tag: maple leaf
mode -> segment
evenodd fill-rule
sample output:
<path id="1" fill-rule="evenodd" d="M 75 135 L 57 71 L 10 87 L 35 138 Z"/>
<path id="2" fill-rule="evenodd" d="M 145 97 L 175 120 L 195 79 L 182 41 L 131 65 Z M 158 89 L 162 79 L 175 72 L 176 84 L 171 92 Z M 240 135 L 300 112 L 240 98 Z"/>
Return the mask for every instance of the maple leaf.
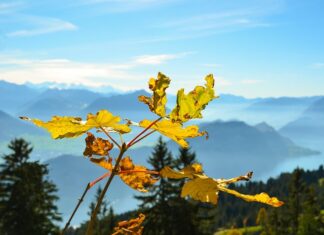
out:
<path id="1" fill-rule="evenodd" d="M 212 74 L 205 76 L 206 83 L 205 87 L 201 86 L 197 86 L 191 91 L 187 95 L 184 93 L 184 89 L 180 89 L 177 94 L 177 103 L 175 108 L 171 111 L 170 117 L 173 122 L 178 122 L 182 123 L 194 118 L 202 118 L 201 112 L 206 106 L 209 102 L 216 98 L 214 88 L 214 79 Z"/>
<path id="2" fill-rule="evenodd" d="M 134 165 L 132 159 L 128 156 L 127 156 L 121 160 L 119 165 L 118 174 L 122 181 L 130 187 L 138 191 L 143 192 L 148 192 L 147 187 L 151 186 L 152 185 L 158 181 L 158 178 L 152 176 L 152 171 L 149 171 L 146 167 L 139 165 Z M 104 158 L 90 158 L 91 161 L 96 164 L 108 170 L 109 171 L 113 171 L 114 167 L 112 163 L 112 159 L 109 157 L 108 159 Z M 153 173 L 158 174 L 157 172 L 153 172 Z"/>
<path id="3" fill-rule="evenodd" d="M 128 125 L 124 124 L 118 124 L 121 120 L 120 116 L 115 116 L 106 110 L 101 110 L 95 115 L 90 113 L 87 117 L 87 121 L 82 121 L 82 119 L 78 117 L 57 116 L 53 116 L 51 120 L 47 122 L 44 122 L 38 119 L 32 119 L 25 117 L 21 117 L 21 119 L 31 121 L 36 125 L 43 128 L 47 129 L 51 134 L 52 138 L 56 139 L 61 138 L 66 138 L 77 137 L 85 133 L 91 129 L 94 128 L 109 128 L 113 131 L 116 131 L 122 134 L 130 132 L 131 130 Z"/>
<path id="4" fill-rule="evenodd" d="M 184 148 L 188 148 L 189 144 L 187 143 L 185 139 L 188 138 L 193 138 L 198 136 L 202 136 L 206 134 L 206 132 L 199 132 L 199 130 L 198 126 L 194 125 L 183 127 L 181 123 L 176 123 L 169 120 L 164 119 L 156 123 L 149 128 L 153 129 L 170 138 L 176 142 L 182 147 Z M 142 120 L 139 124 L 141 127 L 146 128 L 151 125 L 152 121 L 146 120 Z"/>
<path id="5" fill-rule="evenodd" d="M 157 179 L 159 178 L 154 178 L 150 173 L 146 173 L 149 171 L 146 167 L 138 165 L 134 165 L 130 157 L 126 156 L 128 157 L 123 158 L 120 163 L 120 168 L 119 175 L 123 182 L 132 188 L 138 191 L 143 192 L 148 192 L 147 187 L 148 187 L 152 185 L 159 180 Z"/>
<path id="6" fill-rule="evenodd" d="M 108 152 L 113 148 L 113 144 L 108 141 L 101 138 L 96 138 L 92 133 L 88 132 L 87 135 L 87 137 L 85 139 L 86 143 L 86 147 L 83 154 L 85 156 L 91 157 L 93 155 L 98 155 L 103 156 L 108 155 Z"/>
<path id="7" fill-rule="evenodd" d="M 149 81 L 149 89 L 154 92 L 153 93 L 152 97 L 142 96 L 138 97 L 139 101 L 143 102 L 143 103 L 147 104 L 151 111 L 162 117 L 163 117 L 167 114 L 165 114 L 166 110 L 165 106 L 167 102 L 167 99 L 165 91 L 169 86 L 170 82 L 170 79 L 162 73 L 158 73 L 157 79 L 151 78 Z"/>
<path id="8" fill-rule="evenodd" d="M 143 231 L 144 227 L 142 225 L 145 219 L 145 215 L 141 213 L 140 213 L 138 217 L 134 219 L 132 219 L 128 221 L 124 221 L 118 222 L 118 225 L 114 228 L 115 232 L 111 235 L 141 235 Z"/>
<path id="9" fill-rule="evenodd" d="M 202 165 L 197 163 L 193 163 L 192 165 L 189 165 L 183 168 L 182 170 L 178 171 L 172 169 L 168 166 L 164 167 L 160 172 L 160 175 L 163 177 L 175 179 L 189 178 L 192 179 L 196 176 L 200 175 L 203 173 L 202 169 Z"/>
<path id="10" fill-rule="evenodd" d="M 128 125 L 124 124 L 120 124 L 121 118 L 118 116 L 114 116 L 113 114 L 106 110 L 101 110 L 95 115 L 94 115 L 90 113 L 87 117 L 87 121 L 85 125 L 91 126 L 91 128 L 97 128 L 101 127 L 106 128 L 106 130 L 112 129 L 111 130 L 111 131 L 115 131 L 121 133 L 121 134 L 128 133 L 131 131 L 130 127 Z"/>
<path id="11" fill-rule="evenodd" d="M 253 195 L 248 195 L 242 194 L 236 191 L 227 188 L 228 185 L 242 180 L 248 181 L 252 176 L 252 171 L 245 175 L 229 179 L 214 179 L 209 177 L 203 173 L 201 164 L 197 164 L 195 165 L 188 166 L 183 169 L 179 171 L 174 170 L 169 167 L 164 167 L 160 172 L 161 177 L 172 178 L 174 179 L 189 178 L 189 179 L 184 185 L 181 192 L 181 197 L 189 196 L 194 199 L 199 201 L 211 203 L 216 205 L 218 201 L 218 195 L 220 191 L 228 193 L 245 200 L 252 202 L 252 201 L 264 203 L 270 205 L 274 207 L 279 207 L 284 204 L 282 201 L 275 197 L 271 197 L 267 194 L 263 192 L 259 194 Z"/>
<path id="12" fill-rule="evenodd" d="M 105 158 L 106 157 L 96 158 L 92 157 L 91 159 L 90 157 L 90 161 L 110 171 L 112 171 L 114 167 L 112 163 L 112 159 L 111 157 Z"/>

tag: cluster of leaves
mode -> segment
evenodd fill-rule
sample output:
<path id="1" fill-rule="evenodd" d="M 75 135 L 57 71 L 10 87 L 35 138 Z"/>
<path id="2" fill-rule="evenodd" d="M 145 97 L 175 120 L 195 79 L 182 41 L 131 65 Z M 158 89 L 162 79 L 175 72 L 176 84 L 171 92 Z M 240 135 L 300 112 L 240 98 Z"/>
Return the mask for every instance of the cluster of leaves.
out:
<path id="1" fill-rule="evenodd" d="M 111 235 L 118 235 L 122 234 L 129 235 L 141 235 L 143 231 L 144 227 L 142 225 L 145 219 L 145 215 L 141 213 L 140 213 L 138 217 L 134 219 L 132 219 L 128 221 L 123 221 L 119 222 L 117 226 L 114 228 L 115 232 Z"/>
<path id="2" fill-rule="evenodd" d="M 227 192 L 248 201 L 256 201 L 268 204 L 274 206 L 281 206 L 283 203 L 276 198 L 271 198 L 267 194 L 263 193 L 255 195 L 243 195 L 227 188 L 228 184 L 233 183 L 239 180 L 249 180 L 252 174 L 227 180 L 210 178 L 203 173 L 201 165 L 192 165 L 178 172 L 166 167 L 160 172 L 150 171 L 143 166 L 133 164 L 132 160 L 129 156 L 123 157 L 123 155 L 128 149 L 141 140 L 156 131 L 178 143 L 181 147 L 185 148 L 190 147 L 186 139 L 206 135 L 207 133 L 199 130 L 198 126 L 194 125 L 185 126 L 184 124 L 193 119 L 202 118 L 202 112 L 210 101 L 216 98 L 214 87 L 214 79 L 212 74 L 205 77 L 206 84 L 203 86 L 196 86 L 193 90 L 186 94 L 182 88 L 177 92 L 177 102 L 174 108 L 167 114 L 166 104 L 167 100 L 166 89 L 169 87 L 170 79 L 160 72 L 156 79 L 152 77 L 149 81 L 149 88 L 153 93 L 151 97 L 143 96 L 139 96 L 139 101 L 147 104 L 150 110 L 159 117 L 155 120 L 150 120 L 144 119 L 138 123 L 126 119 L 122 120 L 119 116 L 115 116 L 107 110 L 101 110 L 95 114 L 89 113 L 85 121 L 78 117 L 54 116 L 51 121 L 45 122 L 37 119 L 23 118 L 32 122 L 36 125 L 47 129 L 51 134 L 54 139 L 77 137 L 87 133 L 84 155 L 90 159 L 90 161 L 108 170 L 111 174 L 111 179 L 117 174 L 128 185 L 134 189 L 143 192 L 147 192 L 149 186 L 157 182 L 159 175 L 163 177 L 179 179 L 186 178 L 191 179 L 184 184 L 182 191 L 182 197 L 190 196 L 194 199 L 215 204 L 217 203 L 218 195 L 219 191 Z M 123 139 L 123 135 L 129 133 L 134 125 L 145 129 L 126 144 Z M 115 146 L 121 150 L 113 165 L 113 159 L 110 155 L 109 151 Z M 96 137 L 88 131 L 94 129 L 105 134 L 109 139 L 104 139 Z M 118 134 L 121 140 L 119 144 L 113 137 L 112 134 Z"/>

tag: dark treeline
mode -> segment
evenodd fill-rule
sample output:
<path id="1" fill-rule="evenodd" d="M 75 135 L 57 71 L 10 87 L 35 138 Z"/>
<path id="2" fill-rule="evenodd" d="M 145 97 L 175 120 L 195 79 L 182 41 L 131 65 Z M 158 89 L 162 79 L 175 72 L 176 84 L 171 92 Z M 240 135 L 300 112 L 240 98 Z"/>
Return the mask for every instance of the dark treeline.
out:
<path id="1" fill-rule="evenodd" d="M 244 194 L 256 194 L 262 192 L 266 192 L 283 200 L 286 204 L 280 208 L 275 208 L 257 203 L 249 203 L 233 196 L 220 193 L 218 205 L 215 206 L 180 197 L 181 188 L 185 181 L 162 179 L 156 184 L 151 187 L 149 192 L 136 197 L 141 205 L 137 210 L 117 215 L 106 199 L 102 204 L 96 219 L 94 228 L 93 235 L 112 234 L 114 226 L 120 221 L 136 217 L 140 213 L 147 215 L 144 224 L 144 235 L 175 235 L 181 234 L 196 235 L 213 234 L 217 231 L 229 229 L 227 234 L 242 234 L 242 230 L 236 230 L 232 228 L 248 228 L 252 226 L 258 226 L 254 232 L 243 232 L 243 234 L 282 235 L 313 235 L 324 234 L 323 214 L 324 204 L 324 169 L 321 165 L 318 170 L 308 171 L 297 169 L 290 173 L 283 173 L 277 178 L 271 178 L 266 182 L 249 182 L 237 185 L 233 185 L 230 187 Z M 54 184 L 47 179 L 48 171 L 46 165 L 30 161 L 29 156 L 32 149 L 26 141 L 19 139 L 11 142 L 9 146 L 13 153 L 3 156 L 4 161 L 0 168 L 0 234 L 10 235 L 23 234 L 29 235 L 58 234 L 59 230 L 56 223 L 61 219 L 54 202 L 58 199 L 55 195 L 57 190 Z M 189 149 L 180 149 L 176 157 L 171 154 L 163 140 L 159 139 L 148 160 L 151 169 L 158 171 L 165 166 L 181 169 L 186 166 L 197 162 L 194 152 Z M 84 235 L 89 221 L 86 221 L 77 228 L 69 228 L 65 235 Z M 99 188 L 93 201 L 89 206 L 89 216 L 94 208 L 101 189 Z"/>

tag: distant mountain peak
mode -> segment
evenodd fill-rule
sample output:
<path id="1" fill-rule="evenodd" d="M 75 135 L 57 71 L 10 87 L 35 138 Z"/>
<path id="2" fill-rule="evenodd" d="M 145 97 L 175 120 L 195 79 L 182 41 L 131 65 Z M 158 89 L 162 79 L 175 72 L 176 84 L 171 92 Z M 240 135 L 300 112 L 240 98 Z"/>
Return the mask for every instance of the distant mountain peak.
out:
<path id="1" fill-rule="evenodd" d="M 254 126 L 255 128 L 262 132 L 275 132 L 276 130 L 271 126 L 265 122 L 262 122 L 257 124 Z"/>

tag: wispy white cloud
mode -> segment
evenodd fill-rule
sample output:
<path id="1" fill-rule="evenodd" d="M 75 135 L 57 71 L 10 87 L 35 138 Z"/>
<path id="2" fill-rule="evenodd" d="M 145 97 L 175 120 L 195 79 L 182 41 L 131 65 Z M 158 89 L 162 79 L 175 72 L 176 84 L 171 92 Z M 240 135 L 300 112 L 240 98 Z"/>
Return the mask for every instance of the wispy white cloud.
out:
<path id="1" fill-rule="evenodd" d="M 31 36 L 45 34 L 62 31 L 66 31 L 77 30 L 78 28 L 77 26 L 69 22 L 54 18 L 39 18 L 33 17 L 33 20 L 30 22 L 32 25 L 30 29 L 24 29 L 11 32 L 7 33 L 6 36 L 11 37 L 18 37 Z"/>
<path id="2" fill-rule="evenodd" d="M 137 89 L 143 88 L 142 84 L 146 84 L 147 78 L 153 75 L 146 72 L 139 74 L 136 69 L 140 66 L 152 66 L 167 62 L 167 61 L 185 56 L 188 53 L 181 53 L 177 54 L 170 54 L 143 56 L 139 56 L 129 60 L 128 62 L 120 64 L 110 63 L 97 63 L 74 61 L 66 59 L 39 59 L 19 58 L 8 55 L 0 55 L 0 79 L 21 84 L 28 82 L 39 83 L 48 82 L 52 82 L 68 84 L 81 84 L 92 87 L 96 87 L 106 85 L 112 85 L 117 88 L 122 90 Z"/>
<path id="3" fill-rule="evenodd" d="M 247 8 L 248 9 L 231 10 L 206 14 L 198 15 L 180 19 L 176 19 L 162 24 L 157 27 L 169 28 L 173 28 L 182 31 L 210 31 L 214 29 L 223 30 L 233 30 L 242 28 L 255 27 L 267 27 L 271 25 L 270 23 L 263 22 L 262 15 L 258 9 L 252 8 L 251 9 Z"/>
<path id="4" fill-rule="evenodd" d="M 167 61 L 176 59 L 181 58 L 189 54 L 192 54 L 192 52 L 184 52 L 186 53 L 172 54 L 167 54 L 149 55 L 145 55 L 139 56 L 134 58 L 134 63 L 138 64 L 149 65 L 156 65 L 164 63 L 168 62 Z"/>
<path id="5" fill-rule="evenodd" d="M 11 2 L 6 2 L 0 3 L 0 14 L 6 14 L 14 12 L 23 5 L 21 2 L 9 1 Z"/>
<path id="6" fill-rule="evenodd" d="M 263 80 L 255 79 L 245 79 L 247 80 L 243 80 L 239 83 L 249 85 L 255 84 L 258 84 L 264 82 Z"/>
<path id="7" fill-rule="evenodd" d="M 237 31 L 247 29 L 265 27 L 272 27 L 274 24 L 267 17 L 282 11 L 283 7 L 283 0 L 267 0 L 265 1 L 253 1 L 248 5 L 244 4 L 244 2 L 236 4 L 234 8 L 232 4 L 228 4 L 227 7 L 218 7 L 216 3 L 213 8 L 211 6 L 209 11 L 204 11 L 204 13 L 195 15 L 191 14 L 187 15 L 183 14 L 168 18 L 168 21 L 160 23 L 156 23 L 155 27 L 170 31 L 167 37 L 163 36 L 159 38 L 152 39 L 152 41 L 162 41 L 185 40 L 189 39 L 209 37 L 214 35 Z"/>
<path id="8" fill-rule="evenodd" d="M 88 6 L 97 7 L 97 8 L 100 12 L 113 13 L 120 13 L 127 12 L 136 11 L 149 8 L 156 7 L 170 3 L 175 1 L 177 0 L 83 0 L 75 2 L 75 5 L 82 6 Z"/>

